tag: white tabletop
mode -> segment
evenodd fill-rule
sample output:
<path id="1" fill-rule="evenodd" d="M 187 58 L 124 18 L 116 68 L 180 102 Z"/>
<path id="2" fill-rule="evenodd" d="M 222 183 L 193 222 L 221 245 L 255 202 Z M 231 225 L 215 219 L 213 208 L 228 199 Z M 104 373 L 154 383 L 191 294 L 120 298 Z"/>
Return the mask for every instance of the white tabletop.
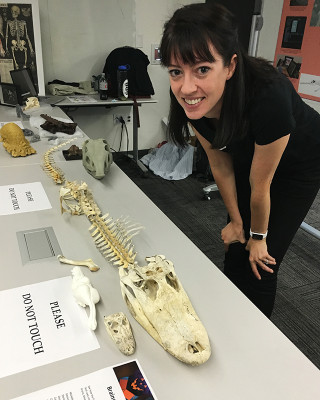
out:
<path id="1" fill-rule="evenodd" d="M 133 222 L 139 222 L 145 228 L 134 240 L 138 264 L 144 265 L 144 257 L 162 253 L 174 263 L 176 272 L 194 307 L 207 330 L 212 348 L 211 358 L 203 365 L 192 367 L 179 361 L 166 352 L 132 317 L 121 295 L 117 268 L 108 263 L 97 250 L 88 231 L 90 224 L 85 216 L 60 215 L 59 188 L 42 170 L 39 164 L 33 163 L 27 164 L 23 157 L 14 161 L 12 167 L 0 166 L 0 185 L 41 181 L 53 208 L 48 210 L 0 217 L 1 224 L 0 237 L 1 246 L 0 259 L 1 271 L 0 290 L 7 289 L 70 275 L 71 266 L 61 264 L 54 258 L 35 261 L 22 265 L 16 234 L 17 231 L 52 226 L 64 255 L 74 259 L 92 258 L 101 268 L 98 272 L 83 271 L 90 279 L 101 295 L 101 300 L 97 305 L 98 328 L 95 332 L 100 345 L 100 349 L 0 379 L 1 400 L 6 400 L 93 372 L 99 369 L 137 358 L 159 400 L 196 399 L 233 400 L 283 400 L 320 399 L 320 371 L 262 314 L 246 298 L 196 246 L 141 192 L 133 182 L 114 164 L 103 180 L 97 181 L 85 171 L 80 161 L 61 161 L 58 166 L 63 169 L 68 180 L 85 181 L 93 193 L 94 199 L 104 213 L 109 212 L 112 217 L 129 216 Z M 132 326 L 137 344 L 136 353 L 129 358 L 120 353 L 110 339 L 104 327 L 103 316 L 122 310 L 128 317 Z M 1 149 L 0 159 L 4 156 Z"/>

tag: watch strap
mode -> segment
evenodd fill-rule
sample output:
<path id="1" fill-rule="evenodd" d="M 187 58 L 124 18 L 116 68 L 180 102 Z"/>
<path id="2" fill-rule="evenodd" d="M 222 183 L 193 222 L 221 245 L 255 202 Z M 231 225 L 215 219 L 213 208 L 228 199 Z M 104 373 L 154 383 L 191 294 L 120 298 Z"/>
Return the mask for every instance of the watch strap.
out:
<path id="1" fill-rule="evenodd" d="M 250 231 L 250 237 L 255 240 L 262 240 L 266 238 L 268 233 L 268 230 L 266 233 L 262 233 L 252 232 L 251 228 Z"/>

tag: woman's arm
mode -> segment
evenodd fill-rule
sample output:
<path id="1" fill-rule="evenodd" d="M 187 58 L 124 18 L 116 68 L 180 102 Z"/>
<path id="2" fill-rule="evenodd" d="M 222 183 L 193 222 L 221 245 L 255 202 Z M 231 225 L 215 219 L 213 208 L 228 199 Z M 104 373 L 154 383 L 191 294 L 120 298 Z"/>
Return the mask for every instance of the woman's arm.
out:
<path id="1" fill-rule="evenodd" d="M 214 179 L 218 187 L 223 200 L 228 212 L 230 218 L 230 222 L 222 231 L 221 236 L 227 249 L 229 244 L 235 241 L 240 241 L 241 243 L 245 243 L 245 238 L 244 236 L 242 219 L 238 208 L 236 187 L 233 166 L 232 160 L 229 154 L 219 150 L 213 149 L 209 141 L 208 141 L 193 128 L 195 134 L 207 155 L 208 159 Z"/>
<path id="2" fill-rule="evenodd" d="M 251 229 L 253 232 L 264 233 L 268 230 L 269 217 L 270 211 L 270 186 L 275 172 L 277 168 L 283 153 L 288 143 L 290 135 L 287 135 L 267 145 L 259 145 L 255 144 L 255 148 L 254 155 L 251 167 L 250 177 L 251 193 L 251 200 L 250 204 L 251 210 Z M 247 249 L 250 253 L 249 259 L 253 272 L 258 279 L 261 279 L 257 266 L 269 272 L 273 272 L 272 269 L 268 268 L 265 263 L 274 264 L 276 263 L 275 259 L 268 254 L 266 240 L 255 240 L 250 238 L 247 245 Z"/>

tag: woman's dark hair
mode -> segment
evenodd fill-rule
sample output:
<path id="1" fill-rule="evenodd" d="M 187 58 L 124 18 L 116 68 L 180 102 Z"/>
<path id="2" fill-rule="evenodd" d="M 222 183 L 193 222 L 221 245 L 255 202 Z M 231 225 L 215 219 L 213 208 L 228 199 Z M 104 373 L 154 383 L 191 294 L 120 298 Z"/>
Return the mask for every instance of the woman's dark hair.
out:
<path id="1" fill-rule="evenodd" d="M 212 146 L 217 149 L 229 144 L 233 139 L 242 137 L 247 133 L 248 123 L 246 113 L 246 107 L 260 83 L 270 81 L 276 74 L 275 69 L 265 60 L 248 56 L 241 46 L 238 39 L 238 26 L 234 15 L 221 5 L 217 4 L 197 3 L 185 6 L 175 11 L 171 19 L 165 23 L 160 47 L 161 61 L 162 65 L 168 67 L 171 63 L 172 58 L 179 59 L 186 64 L 193 65 L 200 61 L 213 62 L 214 59 L 210 51 L 211 44 L 222 57 L 225 66 L 229 66 L 232 56 L 237 54 L 237 65 L 232 78 L 228 80 L 226 84 L 221 112 Z M 168 130 L 171 138 L 176 144 L 185 145 L 189 137 L 188 120 L 183 110 L 170 89 L 171 101 Z"/>

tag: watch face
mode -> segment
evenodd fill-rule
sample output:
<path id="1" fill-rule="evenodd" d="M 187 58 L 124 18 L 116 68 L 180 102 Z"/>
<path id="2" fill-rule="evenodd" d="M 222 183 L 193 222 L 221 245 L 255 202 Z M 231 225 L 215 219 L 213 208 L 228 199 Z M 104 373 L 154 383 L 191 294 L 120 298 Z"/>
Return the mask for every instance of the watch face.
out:
<path id="1" fill-rule="evenodd" d="M 258 240 L 262 240 L 263 239 L 263 235 L 262 234 L 260 235 L 261 234 L 252 233 L 252 239 Z"/>

